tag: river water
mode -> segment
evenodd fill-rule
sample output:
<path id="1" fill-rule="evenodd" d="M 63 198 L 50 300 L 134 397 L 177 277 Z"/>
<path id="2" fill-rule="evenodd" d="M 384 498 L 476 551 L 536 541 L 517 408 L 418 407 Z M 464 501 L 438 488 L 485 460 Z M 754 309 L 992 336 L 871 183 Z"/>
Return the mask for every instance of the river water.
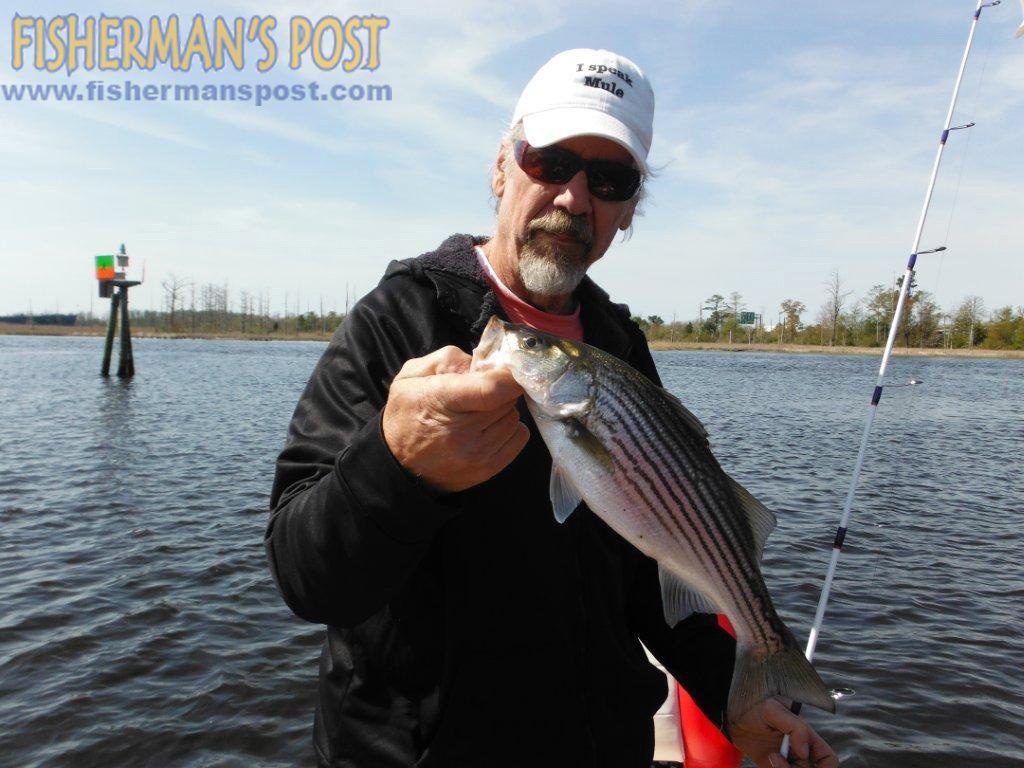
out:
<path id="1" fill-rule="evenodd" d="M 136 340 L 137 377 L 128 382 L 98 377 L 102 339 L 0 336 L 0 766 L 312 766 L 310 736 L 321 628 L 292 617 L 275 591 L 261 547 L 274 462 L 296 401 L 324 343 Z M 890 383 L 923 380 L 921 385 L 888 388 L 882 402 L 816 662 L 828 685 L 855 691 L 840 700 L 838 716 L 807 713 L 849 767 L 1024 766 L 1024 559 L 1018 531 L 1024 522 L 1024 361 L 899 358 L 891 365 Z M 780 524 L 767 545 L 764 571 L 780 612 L 803 643 L 810 626 L 879 361 L 867 357 L 666 351 L 655 356 L 667 386 L 705 421 L 721 464 L 779 515 Z"/>

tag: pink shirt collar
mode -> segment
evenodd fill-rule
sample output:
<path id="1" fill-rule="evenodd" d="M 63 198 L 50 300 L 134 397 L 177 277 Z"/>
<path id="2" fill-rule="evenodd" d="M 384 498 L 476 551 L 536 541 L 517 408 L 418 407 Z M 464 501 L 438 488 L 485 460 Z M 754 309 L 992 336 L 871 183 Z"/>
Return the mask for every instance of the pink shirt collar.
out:
<path id="1" fill-rule="evenodd" d="M 545 312 L 527 303 L 511 291 L 495 273 L 483 251 L 478 245 L 474 249 L 483 274 L 494 291 L 502 307 L 512 322 L 526 325 L 544 332 L 578 341 L 583 341 L 583 330 L 580 318 L 580 308 L 579 303 L 572 314 L 562 315 Z"/>

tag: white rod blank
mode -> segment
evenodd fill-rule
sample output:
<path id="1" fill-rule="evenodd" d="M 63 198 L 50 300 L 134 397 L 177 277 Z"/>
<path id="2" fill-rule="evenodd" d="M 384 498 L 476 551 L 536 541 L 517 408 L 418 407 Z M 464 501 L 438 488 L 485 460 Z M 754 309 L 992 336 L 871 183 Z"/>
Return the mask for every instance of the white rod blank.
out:
<path id="1" fill-rule="evenodd" d="M 904 274 L 887 341 L 882 357 L 851 480 L 846 496 L 840 522 L 833 545 L 832 553 L 805 653 L 807 660 L 812 661 L 821 631 L 833 581 L 849 520 L 853 501 L 866 454 L 872 427 L 882 392 L 884 376 L 895 342 L 914 271 L 920 243 L 956 105 L 963 77 L 982 8 L 996 3 L 984 3 L 978 0 L 967 41 L 955 83 L 943 130 L 932 168 L 922 208 L 914 236 L 911 254 Z M 788 756 L 789 738 L 788 733 L 783 739 L 780 751 L 783 756 Z M 794 707 L 794 711 L 799 711 L 798 702 Z"/>

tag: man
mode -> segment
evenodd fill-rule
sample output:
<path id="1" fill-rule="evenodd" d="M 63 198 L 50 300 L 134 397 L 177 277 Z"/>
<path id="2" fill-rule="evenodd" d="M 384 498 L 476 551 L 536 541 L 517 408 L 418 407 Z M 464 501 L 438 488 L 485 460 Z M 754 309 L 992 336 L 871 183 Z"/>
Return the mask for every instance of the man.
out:
<path id="1" fill-rule="evenodd" d="M 278 466 L 266 543 L 272 569 L 287 604 L 301 617 L 328 625 L 313 738 L 321 765 L 369 768 L 408 766 L 607 766 L 615 768 L 649 767 L 653 748 L 652 715 L 665 697 L 665 678 L 647 662 L 640 640 L 668 667 L 715 723 L 722 724 L 736 645 L 711 616 L 695 614 L 671 629 L 663 619 L 656 566 L 584 509 L 559 526 L 547 499 L 551 460 L 508 372 L 469 372 L 470 352 L 494 312 L 603 347 L 658 381 L 643 333 L 584 273 L 633 221 L 652 137 L 653 93 L 645 75 L 628 59 L 606 51 L 572 50 L 552 58 L 526 86 L 493 168 L 492 189 L 498 201 L 496 231 L 491 239 L 454 235 L 433 252 L 391 265 L 378 287 L 357 304 L 321 359 L 297 407 Z M 779 703 L 770 700 L 728 726 L 735 743 L 767 768 L 783 732 L 792 732 L 794 755 L 815 757 L 823 768 L 839 765 L 827 744 Z"/>

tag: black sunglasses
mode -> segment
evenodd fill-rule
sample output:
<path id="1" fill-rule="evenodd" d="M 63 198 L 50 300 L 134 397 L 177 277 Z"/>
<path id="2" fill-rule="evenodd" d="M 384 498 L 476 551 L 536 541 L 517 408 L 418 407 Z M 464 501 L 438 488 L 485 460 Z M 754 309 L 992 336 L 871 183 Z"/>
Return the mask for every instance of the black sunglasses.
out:
<path id="1" fill-rule="evenodd" d="M 625 201 L 634 197 L 640 188 L 642 177 L 639 170 L 619 162 L 599 159 L 585 160 L 575 153 L 556 146 L 541 148 L 532 147 L 526 140 L 516 140 L 514 144 L 514 156 L 519 167 L 532 179 L 546 183 L 565 184 L 581 170 L 585 170 L 589 191 L 597 198 L 608 201 Z"/>

